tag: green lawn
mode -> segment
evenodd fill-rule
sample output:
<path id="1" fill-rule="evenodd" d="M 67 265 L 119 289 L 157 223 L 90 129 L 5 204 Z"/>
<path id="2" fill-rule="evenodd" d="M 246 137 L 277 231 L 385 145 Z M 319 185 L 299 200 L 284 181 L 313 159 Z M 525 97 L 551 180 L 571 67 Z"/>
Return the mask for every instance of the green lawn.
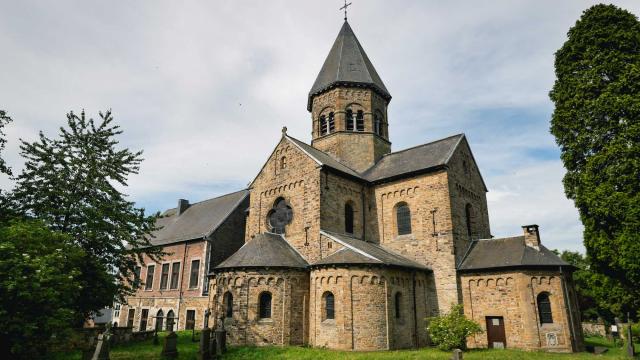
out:
<path id="1" fill-rule="evenodd" d="M 281 359 L 306 359 L 310 360 L 323 359 L 381 359 L 439 359 L 446 360 L 450 359 L 450 353 L 431 348 L 416 350 L 386 351 L 374 352 L 347 352 L 298 347 L 241 347 L 231 348 L 224 358 L 226 360 Z M 505 360 L 510 359 L 560 360 L 587 359 L 625 359 L 622 348 L 615 348 L 603 338 L 588 338 L 587 343 L 591 345 L 607 346 L 610 350 L 602 356 L 596 356 L 587 353 L 573 354 L 556 354 L 537 352 L 528 352 L 513 350 L 473 350 L 464 354 L 464 360 L 485 359 Z M 160 359 L 161 345 L 153 345 L 151 340 L 139 343 L 117 346 L 111 350 L 111 360 L 137 360 Z M 179 359 L 196 359 L 198 343 L 191 342 L 191 332 L 179 332 L 178 348 L 179 352 Z M 80 359 L 80 353 L 61 354 L 56 359 Z M 640 344 L 636 344 L 636 349 L 640 352 Z"/>

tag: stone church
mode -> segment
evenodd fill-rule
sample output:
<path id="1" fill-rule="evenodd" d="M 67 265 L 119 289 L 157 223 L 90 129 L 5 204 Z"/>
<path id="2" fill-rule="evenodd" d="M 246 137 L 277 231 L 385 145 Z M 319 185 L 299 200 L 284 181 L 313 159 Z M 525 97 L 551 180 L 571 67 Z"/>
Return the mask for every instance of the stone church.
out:
<path id="1" fill-rule="evenodd" d="M 283 128 L 282 137 L 247 190 L 191 205 L 182 199 L 176 209 L 169 209 L 152 244 L 168 248 L 173 257 L 160 263 L 142 263 L 139 277 L 147 282 L 123 307 L 119 320 L 139 329 L 161 327 L 169 312 L 178 318 L 178 329 L 204 325 L 225 326 L 231 345 L 302 345 L 360 351 L 422 347 L 430 345 L 427 318 L 449 311 L 452 304 L 463 303 L 466 316 L 478 322 L 485 332 L 468 339 L 468 347 L 518 348 L 570 352 L 584 348 L 571 266 L 541 244 L 538 225 L 522 226 L 522 235 L 494 240 L 490 232 L 485 185 L 464 133 L 392 153 L 389 126 L 398 120 L 389 119 L 387 109 L 392 97 L 346 20 L 308 94 L 312 140 L 310 145 L 288 135 Z M 208 285 L 199 282 L 201 272 L 209 276 Z"/>
<path id="2" fill-rule="evenodd" d="M 464 133 L 392 153 L 389 126 L 398 120 L 389 119 L 387 108 L 392 97 L 351 28 L 345 21 L 308 95 L 312 140 L 310 145 L 288 135 L 284 127 L 282 137 L 249 187 L 250 196 L 243 247 L 211 270 L 209 304 L 215 326 L 225 325 L 232 345 L 304 345 L 349 350 L 375 350 L 420 347 L 430 345 L 427 318 L 448 311 L 452 304 L 463 303 L 466 316 L 480 323 L 485 332 L 467 340 L 470 347 L 507 347 L 570 352 L 584 349 L 579 313 L 571 274 L 573 268 L 541 244 L 538 225 L 522 226 L 523 235 L 499 239 L 491 238 L 485 184 Z"/>

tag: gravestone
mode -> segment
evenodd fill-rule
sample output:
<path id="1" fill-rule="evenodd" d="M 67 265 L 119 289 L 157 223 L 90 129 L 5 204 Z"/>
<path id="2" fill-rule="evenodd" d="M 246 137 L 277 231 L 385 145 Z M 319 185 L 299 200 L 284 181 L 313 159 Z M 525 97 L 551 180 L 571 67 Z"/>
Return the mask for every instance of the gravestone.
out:
<path id="1" fill-rule="evenodd" d="M 210 340 L 211 330 L 207 328 L 203 328 L 200 334 L 199 351 L 198 349 L 197 360 L 210 360 L 210 350 L 209 348 L 210 344 Z"/>
<path id="2" fill-rule="evenodd" d="M 95 333 L 91 332 L 85 332 L 83 333 L 84 337 L 81 350 L 82 352 L 81 360 L 91 360 L 95 351 L 95 344 L 97 340 L 95 336 Z"/>
<path id="3" fill-rule="evenodd" d="M 174 359 L 178 357 L 177 342 L 177 334 L 172 331 L 164 339 L 163 348 L 161 354 L 162 357 L 165 358 Z"/>
<path id="4" fill-rule="evenodd" d="M 93 355 L 92 360 L 109 360 L 110 358 L 109 354 L 110 348 L 110 324 L 107 324 L 106 330 L 103 333 L 98 335 L 98 339 L 95 351 Z"/>
<path id="5" fill-rule="evenodd" d="M 217 344 L 216 343 L 215 334 L 212 334 L 211 338 L 210 336 L 209 347 L 209 351 L 211 359 L 215 359 L 217 358 L 216 355 Z"/>
<path id="6" fill-rule="evenodd" d="M 454 349 L 452 355 L 451 360 L 463 360 L 463 354 L 462 350 L 458 349 Z"/>
<path id="7" fill-rule="evenodd" d="M 216 355 L 220 356 L 226 352 L 226 331 L 224 327 L 224 319 L 225 318 L 221 317 L 219 323 L 218 322 L 219 325 L 215 332 L 216 346 Z"/>
<path id="8" fill-rule="evenodd" d="M 633 343 L 633 336 L 631 327 L 631 323 L 629 321 L 629 325 L 627 326 L 626 343 L 626 352 L 628 357 L 633 358 L 634 358 L 635 354 L 635 351 Z"/>

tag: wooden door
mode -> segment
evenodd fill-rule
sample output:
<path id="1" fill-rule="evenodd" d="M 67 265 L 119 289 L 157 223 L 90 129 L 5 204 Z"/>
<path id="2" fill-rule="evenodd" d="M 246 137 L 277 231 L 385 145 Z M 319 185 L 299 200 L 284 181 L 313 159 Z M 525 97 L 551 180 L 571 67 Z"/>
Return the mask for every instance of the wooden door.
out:
<path id="1" fill-rule="evenodd" d="M 486 323 L 488 343 L 488 348 L 506 348 L 506 338 L 505 334 L 504 321 L 503 317 L 486 317 Z"/>

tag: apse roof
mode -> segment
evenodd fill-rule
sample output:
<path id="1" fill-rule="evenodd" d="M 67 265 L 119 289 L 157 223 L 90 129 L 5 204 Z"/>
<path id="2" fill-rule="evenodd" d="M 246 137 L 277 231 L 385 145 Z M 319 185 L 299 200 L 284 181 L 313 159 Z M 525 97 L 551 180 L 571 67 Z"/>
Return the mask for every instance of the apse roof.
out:
<path id="1" fill-rule="evenodd" d="M 385 248 L 384 246 L 368 242 L 343 234 L 332 232 L 325 230 L 321 230 L 321 234 L 327 236 L 345 247 L 347 249 L 342 249 L 311 265 L 329 265 L 348 264 L 352 265 L 357 264 L 381 265 L 411 268 L 429 271 L 431 270 L 427 267 Z"/>
<path id="2" fill-rule="evenodd" d="M 525 244 L 524 236 L 504 238 L 474 241 L 470 250 L 458 268 L 461 271 L 475 271 L 502 268 L 527 268 L 550 267 L 573 267 L 561 259 L 558 255 L 541 245 L 538 250 Z"/>
<path id="3" fill-rule="evenodd" d="M 317 77 L 309 93 L 308 111 L 311 111 L 311 98 L 315 95 L 335 86 L 340 85 L 360 86 L 372 88 L 387 100 L 391 99 L 391 96 L 358 40 L 347 21 L 345 21 Z"/>
<path id="4" fill-rule="evenodd" d="M 267 233 L 261 233 L 245 243 L 240 249 L 224 261 L 214 268 L 215 270 L 233 268 L 250 268 L 261 267 L 284 268 L 305 268 L 309 265 L 304 258 L 279 234 Z"/>

